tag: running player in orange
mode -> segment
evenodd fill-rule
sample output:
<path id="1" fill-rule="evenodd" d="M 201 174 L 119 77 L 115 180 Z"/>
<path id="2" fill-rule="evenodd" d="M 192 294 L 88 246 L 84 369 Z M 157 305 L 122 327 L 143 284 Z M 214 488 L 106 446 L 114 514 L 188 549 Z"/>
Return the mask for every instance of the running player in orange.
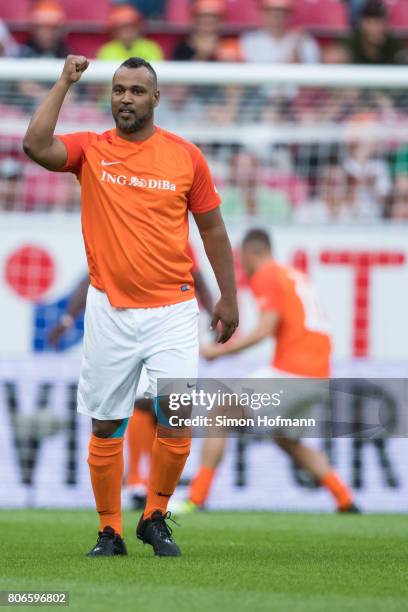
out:
<path id="1" fill-rule="evenodd" d="M 82 132 L 56 137 L 54 133 L 60 109 L 71 86 L 79 80 L 89 63 L 84 56 L 68 56 L 61 75 L 32 117 L 23 142 L 25 152 L 35 161 L 49 170 L 73 172 L 80 180 L 82 197 L 82 226 L 91 284 L 87 295 L 83 357 L 78 390 L 78 411 L 92 418 L 88 462 L 100 525 L 97 544 L 88 554 L 92 556 L 111 556 L 128 554 L 122 536 L 121 490 L 123 471 L 123 439 L 128 419 L 132 413 L 138 381 L 143 365 L 149 377 L 151 396 L 157 397 L 157 378 L 196 380 L 198 364 L 198 310 L 191 273 L 191 260 L 186 251 L 189 231 L 188 212 L 193 214 L 222 295 L 214 308 L 212 328 L 220 323 L 219 342 L 227 342 L 239 324 L 231 248 L 219 209 L 220 199 L 215 189 L 206 161 L 196 146 L 154 125 L 154 110 L 160 99 L 156 73 L 150 64 L 141 58 L 129 58 L 115 72 L 112 83 L 111 106 L 116 128 L 101 134 Z M 180 551 L 166 522 L 168 502 L 177 484 L 190 450 L 191 433 L 188 428 L 178 431 L 185 437 L 175 437 L 171 428 L 163 427 L 153 442 L 151 471 L 146 506 L 137 527 L 137 538 L 152 546 L 156 556 L 179 556 Z"/>
<path id="2" fill-rule="evenodd" d="M 215 359 L 221 356 L 235 354 L 257 344 L 271 335 L 275 337 L 276 345 L 271 365 L 254 373 L 252 377 L 272 378 L 281 377 L 305 377 L 328 378 L 330 374 L 331 343 L 327 324 L 313 286 L 304 274 L 294 269 L 279 264 L 273 259 L 269 236 L 264 230 L 254 229 L 247 233 L 242 243 L 242 264 L 249 279 L 249 285 L 257 301 L 260 313 L 258 323 L 253 331 L 222 346 L 215 344 L 202 348 L 202 355 L 208 359 Z M 327 456 L 298 440 L 278 434 L 274 440 L 293 460 L 331 493 L 340 512 L 358 512 L 350 491 L 330 465 Z M 204 439 L 201 455 L 201 465 L 190 487 L 188 500 L 174 508 L 178 513 L 191 511 L 203 506 L 208 496 L 216 471 L 224 453 L 225 438 L 211 438 Z"/>

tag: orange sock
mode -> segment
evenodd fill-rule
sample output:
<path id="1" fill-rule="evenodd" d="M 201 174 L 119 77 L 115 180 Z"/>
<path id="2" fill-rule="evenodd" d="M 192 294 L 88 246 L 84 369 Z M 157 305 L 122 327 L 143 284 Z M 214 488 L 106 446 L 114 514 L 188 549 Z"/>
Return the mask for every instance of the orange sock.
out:
<path id="1" fill-rule="evenodd" d="M 115 438 L 99 438 L 91 434 L 88 461 L 94 495 L 96 503 L 96 507 L 100 520 L 100 530 L 102 531 L 105 526 L 111 526 L 118 534 L 122 535 L 121 492 L 123 473 L 123 437 Z"/>
<path id="2" fill-rule="evenodd" d="M 203 506 L 208 496 L 216 471 L 216 469 L 203 466 L 201 466 L 197 474 L 191 483 L 189 491 L 189 499 L 195 504 L 199 506 Z"/>
<path id="3" fill-rule="evenodd" d="M 342 509 L 346 508 L 351 505 L 353 500 L 351 491 L 347 486 L 334 471 L 332 471 L 327 473 L 321 481 L 322 485 L 327 488 L 336 500 L 337 506 Z"/>
<path id="4" fill-rule="evenodd" d="M 153 444 L 151 470 L 150 478 L 148 488 L 147 500 L 144 515 L 147 519 L 155 510 L 159 510 L 163 513 L 166 512 L 169 500 L 177 485 L 190 451 L 191 443 L 191 437 L 176 438 L 168 438 L 156 437 Z"/>
<path id="5" fill-rule="evenodd" d="M 127 435 L 129 458 L 129 465 L 126 478 L 126 485 L 129 486 L 140 484 L 147 484 L 147 479 L 141 473 L 140 468 L 141 460 L 146 459 L 150 465 L 151 459 L 152 447 L 154 439 L 156 428 L 155 422 L 151 413 L 146 411 L 135 409 L 133 416 L 129 419 L 127 431 Z"/>

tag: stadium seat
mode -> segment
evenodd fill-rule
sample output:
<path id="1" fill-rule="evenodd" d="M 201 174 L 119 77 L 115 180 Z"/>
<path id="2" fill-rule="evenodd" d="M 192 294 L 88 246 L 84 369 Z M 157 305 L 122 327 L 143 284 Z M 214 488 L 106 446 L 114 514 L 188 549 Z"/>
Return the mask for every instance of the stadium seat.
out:
<path id="1" fill-rule="evenodd" d="M 173 24 L 182 25 L 187 25 L 190 21 L 189 0 L 179 0 L 175 2 L 167 2 L 166 11 L 166 21 Z"/>
<path id="2" fill-rule="evenodd" d="M 248 0 L 245 2 L 238 0 L 227 0 L 227 9 L 226 20 L 228 23 L 249 26 L 255 26 L 260 24 L 260 17 L 257 4 L 257 0 Z"/>
<path id="3" fill-rule="evenodd" d="M 105 33 L 92 32 L 94 33 L 86 32 L 70 32 L 68 36 L 68 46 L 76 53 L 82 54 L 90 58 L 96 57 L 97 52 L 101 46 L 107 42 L 107 38 Z"/>
<path id="4" fill-rule="evenodd" d="M 389 22 L 393 29 L 400 30 L 408 30 L 408 4 L 406 0 L 388 0 L 387 4 L 389 9 Z"/>
<path id="5" fill-rule="evenodd" d="M 295 9 L 293 19 L 294 24 L 301 26 L 320 29 L 343 30 L 347 27 L 347 15 L 345 5 L 343 0 L 295 0 Z M 260 17 L 257 0 L 248 0 L 245 2 L 238 0 L 226 0 L 226 22 L 230 24 L 248 27 L 253 27 L 260 24 Z M 173 24 L 182 25 L 187 25 L 190 21 L 189 0 L 179 0 L 176 2 L 168 2 L 166 14 L 166 19 Z"/>
<path id="6" fill-rule="evenodd" d="M 62 4 L 66 13 L 67 21 L 71 22 L 102 23 L 106 22 L 109 7 L 109 0 L 77 0 L 62 0 Z M 31 4 L 30 0 L 14 0 L 11 2 L 2 2 L 1 11 L 1 18 L 8 23 L 28 21 Z"/>
<path id="7" fill-rule="evenodd" d="M 248 0 L 245 2 L 238 0 L 226 0 L 226 22 L 232 24 L 239 25 L 252 26 L 258 23 L 259 19 L 257 7 L 257 0 Z M 179 0 L 175 2 L 167 2 L 166 15 L 166 20 L 171 23 L 179 25 L 186 25 L 190 23 L 190 17 L 189 0 Z"/>
<path id="8" fill-rule="evenodd" d="M 1 18 L 6 22 L 18 22 L 25 21 L 29 12 L 30 4 L 30 0 L 14 0 L 11 2 L 1 2 Z"/>
<path id="9" fill-rule="evenodd" d="M 62 2 L 68 21 L 78 21 L 102 23 L 106 23 L 110 4 L 107 0 L 87 0 L 85 3 L 84 0 L 64 0 Z"/>
<path id="10" fill-rule="evenodd" d="M 297 0 L 295 5 L 294 22 L 296 25 L 316 29 L 345 30 L 348 26 L 347 12 L 345 4 L 342 0 Z"/>

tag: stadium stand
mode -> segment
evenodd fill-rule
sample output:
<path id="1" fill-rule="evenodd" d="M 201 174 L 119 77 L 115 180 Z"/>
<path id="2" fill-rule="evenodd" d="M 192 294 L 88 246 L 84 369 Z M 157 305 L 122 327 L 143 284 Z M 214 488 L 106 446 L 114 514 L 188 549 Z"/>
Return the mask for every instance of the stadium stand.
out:
<path id="1" fill-rule="evenodd" d="M 65 10 L 69 44 L 76 52 L 95 57 L 98 48 L 108 40 L 107 20 L 110 4 L 108 0 L 91 0 L 84 2 L 77 0 L 64 0 L 62 4 Z M 324 43 L 331 39 L 336 39 L 347 32 L 347 14 L 346 3 L 342 0 L 294 0 L 291 26 L 305 29 L 316 36 Z M 179 0 L 175 2 L 167 2 L 163 19 L 147 20 L 146 29 L 150 37 L 161 45 L 165 52 L 167 58 L 172 57 L 174 48 L 189 31 L 191 20 L 190 0 Z M 235 0 L 225 0 L 224 30 L 226 34 L 237 36 L 240 32 L 258 27 L 260 23 L 259 6 L 257 0 L 242 2 Z M 2 5 L 2 17 L 15 35 L 18 41 L 25 41 L 29 27 L 29 14 L 32 3 L 28 0 L 18 0 Z M 387 0 L 390 24 L 395 31 L 401 35 L 408 30 L 408 4 L 403 0 Z"/>
<path id="2" fill-rule="evenodd" d="M 110 3 L 106 0 L 99 0 L 98 2 L 92 1 L 83 2 L 82 0 L 64 0 L 64 8 L 66 12 L 68 22 L 89 23 L 105 25 L 109 13 Z"/>
<path id="3" fill-rule="evenodd" d="M 269 194 L 275 206 L 287 211 L 280 217 L 302 222 L 306 216 L 301 210 L 309 204 L 319 204 L 313 210 L 319 218 L 347 218 L 336 214 L 330 203 L 337 202 L 339 193 L 351 201 L 358 193 L 366 199 L 371 195 L 363 188 L 366 181 L 373 185 L 374 217 L 404 217 L 405 176 L 404 149 L 402 140 L 386 134 L 387 126 L 405 125 L 407 99 L 403 91 L 359 88 L 343 88 L 339 97 L 338 90 L 327 87 L 264 86 L 260 83 L 252 87 L 234 84 L 227 87 L 191 86 L 172 83 L 162 86 L 162 99 L 158 111 L 158 122 L 175 131 L 183 130 L 205 149 L 220 188 L 231 195 L 234 185 L 230 183 L 238 153 L 256 160 L 258 179 L 263 190 L 259 206 L 263 209 L 264 196 Z M 71 178 L 64 176 L 54 179 L 47 173 L 32 169 L 18 147 L 22 127 L 43 89 L 39 82 L 31 89 L 23 83 L 14 87 L 0 79 L 0 164 L 4 163 L 1 178 L 6 181 L 7 201 L 1 208 L 27 211 L 75 209 L 78 205 Z M 339 39 L 346 30 L 346 4 L 341 0 L 294 0 L 293 23 L 318 34 L 322 63 L 339 64 L 348 60 L 347 51 Z M 110 6 L 107 0 L 90 1 L 66 0 L 61 4 L 66 15 L 69 47 L 93 58 L 100 44 L 108 39 L 107 22 Z M 111 124 L 108 95 L 103 85 L 81 86 L 66 103 L 61 114 L 62 130 L 67 125 L 67 131 L 86 125 L 108 129 Z M 189 31 L 191 12 L 188 0 L 168 2 L 164 22 L 146 22 L 148 36 L 162 37 L 167 58 L 171 57 L 175 47 Z M 226 0 L 222 30 L 228 36 L 254 28 L 259 21 L 258 3 Z M 368 114 L 373 126 L 381 126 L 383 136 L 374 148 L 360 145 L 360 161 L 355 163 L 349 143 L 350 126 Z M 17 0 L 3 8 L 4 19 L 21 41 L 28 35 L 31 3 L 25 0 Z M 407 4 L 398 0 L 387 0 L 390 29 L 395 25 L 400 33 L 408 22 Z M 241 187 L 245 193 L 240 206 L 250 214 L 257 209 L 253 201 L 257 194 L 247 186 Z M 266 132 L 276 130 L 266 144 L 257 144 L 255 139 L 245 135 L 264 128 Z M 23 188 L 18 191 L 13 189 L 17 168 L 13 160 L 19 164 L 19 181 L 23 180 Z M 355 209 L 356 217 L 367 218 L 360 202 L 361 216 Z M 343 185 L 336 191 L 336 184 L 342 181 Z M 393 214 L 393 202 L 399 211 Z M 313 126 L 318 126 L 319 140 Z M 235 59 L 232 55 L 221 59 Z"/>
<path id="4" fill-rule="evenodd" d="M 65 0 L 61 3 L 66 14 L 67 23 L 85 28 L 91 25 L 100 24 L 105 25 L 110 5 L 109 0 L 93 0 L 86 2 L 79 0 Z M 9 3 L 2 3 L 1 12 L 2 18 L 13 26 L 21 26 L 25 27 L 28 21 L 32 2 L 29 0 L 16 0 Z"/>
<path id="5" fill-rule="evenodd" d="M 312 29 L 321 31 L 337 33 L 345 31 L 348 27 L 346 9 L 343 0 L 305 0 L 295 4 L 294 20 L 295 24 Z"/>
<path id="6" fill-rule="evenodd" d="M 296 0 L 294 6 L 293 25 L 325 30 L 341 31 L 347 28 L 346 10 L 343 0 Z M 258 26 L 260 22 L 258 6 L 256 0 L 245 2 L 239 2 L 235 0 L 226 0 L 225 20 L 226 24 L 246 28 Z M 190 19 L 190 4 L 188 0 L 181 0 L 177 2 L 171 2 L 167 4 L 166 18 L 170 23 L 188 26 Z"/>

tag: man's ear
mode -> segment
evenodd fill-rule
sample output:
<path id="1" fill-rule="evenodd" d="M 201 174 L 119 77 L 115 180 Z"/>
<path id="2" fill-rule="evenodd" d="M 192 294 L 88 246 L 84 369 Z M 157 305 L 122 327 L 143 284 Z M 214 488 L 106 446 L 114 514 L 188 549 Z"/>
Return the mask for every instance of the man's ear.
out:
<path id="1" fill-rule="evenodd" d="M 154 107 L 157 107 L 158 103 L 159 105 L 160 97 L 160 91 L 158 90 L 156 90 L 154 97 Z"/>

